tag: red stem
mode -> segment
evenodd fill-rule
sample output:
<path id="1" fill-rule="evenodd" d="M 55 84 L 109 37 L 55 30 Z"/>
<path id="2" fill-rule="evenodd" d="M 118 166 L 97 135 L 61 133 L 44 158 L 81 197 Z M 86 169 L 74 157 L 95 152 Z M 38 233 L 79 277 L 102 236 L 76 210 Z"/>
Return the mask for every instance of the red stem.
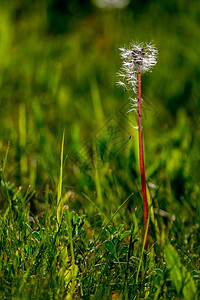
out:
<path id="1" fill-rule="evenodd" d="M 142 194 L 143 198 L 144 214 L 144 229 L 146 232 L 146 228 L 148 219 L 148 206 L 147 201 L 146 182 L 145 173 L 144 160 L 143 145 L 142 126 L 142 117 L 141 98 L 141 73 L 142 72 L 138 71 L 138 113 L 139 133 L 139 150 L 140 170 L 141 176 Z M 146 238 L 145 245 L 144 249 L 147 251 L 148 247 L 148 241 L 149 229 L 147 229 L 147 234 Z"/>

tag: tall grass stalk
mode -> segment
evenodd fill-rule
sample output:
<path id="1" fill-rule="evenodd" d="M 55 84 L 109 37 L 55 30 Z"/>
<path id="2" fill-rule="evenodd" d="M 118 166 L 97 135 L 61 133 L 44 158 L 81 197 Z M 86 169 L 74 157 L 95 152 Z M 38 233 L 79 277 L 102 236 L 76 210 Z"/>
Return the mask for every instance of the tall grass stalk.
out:
<path id="1" fill-rule="evenodd" d="M 61 223 L 63 211 L 62 193 L 62 187 L 63 169 L 63 161 L 64 143 L 64 131 L 63 133 L 61 149 L 60 164 L 60 173 L 58 185 L 57 192 L 57 231 L 59 228 Z"/>
<path id="2" fill-rule="evenodd" d="M 71 260 L 71 266 L 66 270 L 65 275 L 65 284 L 68 289 L 66 297 L 67 300 L 71 300 L 75 291 L 76 281 L 76 276 L 78 272 L 78 268 L 75 264 L 74 250 L 73 241 L 72 230 L 72 226 L 70 216 L 69 209 L 68 206 L 66 210 L 67 224 L 67 229 L 69 242 L 70 246 Z M 57 200 L 57 232 L 58 232 L 61 226 L 63 214 L 64 203 L 68 197 L 69 196 L 66 196 L 62 197 L 62 193 L 63 171 L 63 167 L 64 145 L 64 135 L 65 133 L 63 132 L 60 161 L 60 173 L 58 185 Z M 65 261 L 67 265 L 68 256 L 68 253 L 67 246 L 65 246 Z"/>

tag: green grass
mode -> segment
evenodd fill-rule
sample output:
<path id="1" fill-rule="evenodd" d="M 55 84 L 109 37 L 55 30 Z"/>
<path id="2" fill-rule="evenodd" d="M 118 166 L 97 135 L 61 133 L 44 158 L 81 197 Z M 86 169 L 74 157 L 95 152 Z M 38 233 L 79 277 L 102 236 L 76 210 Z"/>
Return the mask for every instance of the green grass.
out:
<path id="1" fill-rule="evenodd" d="M 198 80 L 200 67 L 197 43 L 198 37 L 198 14 L 199 2 L 185 5 L 184 1 L 172 5 L 167 1 L 161 6 L 159 1 L 144 4 L 132 4 L 128 9 L 112 11 L 97 10 L 88 4 L 87 9 L 76 5 L 63 13 L 52 9 L 51 1 L 38 1 L 28 4 L 15 0 L 0 5 L 0 105 L 0 280 L 0 299 L 171 299 L 198 299 L 200 295 L 199 232 L 200 215 L 199 144 L 200 139 L 199 120 L 200 113 Z M 128 99 L 131 95 L 116 87 L 116 73 L 121 65 L 118 47 L 126 43 L 131 40 L 154 41 L 159 50 L 159 61 L 151 76 L 144 76 L 142 91 L 144 100 L 143 107 L 145 162 L 150 216 L 149 249 L 147 254 L 144 250 L 143 210 L 138 159 L 138 132 L 129 123 L 137 125 L 137 115 L 126 113 L 131 108 Z"/>

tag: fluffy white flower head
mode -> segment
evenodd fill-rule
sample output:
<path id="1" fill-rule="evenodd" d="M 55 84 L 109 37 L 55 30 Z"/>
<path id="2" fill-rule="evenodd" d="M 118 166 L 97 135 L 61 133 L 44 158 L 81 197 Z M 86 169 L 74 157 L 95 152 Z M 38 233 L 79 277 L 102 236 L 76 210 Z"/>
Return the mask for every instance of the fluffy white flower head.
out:
<path id="1" fill-rule="evenodd" d="M 120 48 L 122 61 L 122 67 L 120 71 L 117 75 L 121 77 L 121 79 L 117 84 L 124 87 L 126 89 L 130 89 L 137 93 L 137 75 L 139 71 L 142 74 L 146 72 L 150 72 L 157 62 L 157 58 L 158 52 L 154 45 L 150 43 L 151 44 L 147 44 L 141 43 L 137 44 L 132 42 L 130 45 L 129 49 L 124 48 Z"/>

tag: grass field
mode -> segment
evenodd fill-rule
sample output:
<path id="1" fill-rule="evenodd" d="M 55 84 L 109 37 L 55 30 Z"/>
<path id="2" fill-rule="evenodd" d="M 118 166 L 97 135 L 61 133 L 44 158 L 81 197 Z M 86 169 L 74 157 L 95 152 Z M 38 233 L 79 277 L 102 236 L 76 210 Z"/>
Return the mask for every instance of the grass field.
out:
<path id="1" fill-rule="evenodd" d="M 192 300 L 200 298 L 200 227 L 200 152 L 199 49 L 199 20 L 200 4 L 197 0 L 190 3 L 183 1 L 149 1 L 130 1 L 130 5 L 123 9 L 100 9 L 89 2 L 69 1 L 35 1 L 9 0 L 0 4 L 0 188 L 0 299 L 181 299 Z M 149 42 L 153 40 L 159 52 L 158 63 L 151 74 L 143 76 L 142 85 L 143 107 L 143 127 L 149 215 L 149 251 L 144 251 L 144 228 L 142 194 L 139 169 L 138 130 L 131 126 L 137 126 L 137 113 L 129 113 L 131 92 L 125 92 L 116 85 L 116 74 L 121 67 L 119 47 L 127 45 L 131 40 Z"/>

